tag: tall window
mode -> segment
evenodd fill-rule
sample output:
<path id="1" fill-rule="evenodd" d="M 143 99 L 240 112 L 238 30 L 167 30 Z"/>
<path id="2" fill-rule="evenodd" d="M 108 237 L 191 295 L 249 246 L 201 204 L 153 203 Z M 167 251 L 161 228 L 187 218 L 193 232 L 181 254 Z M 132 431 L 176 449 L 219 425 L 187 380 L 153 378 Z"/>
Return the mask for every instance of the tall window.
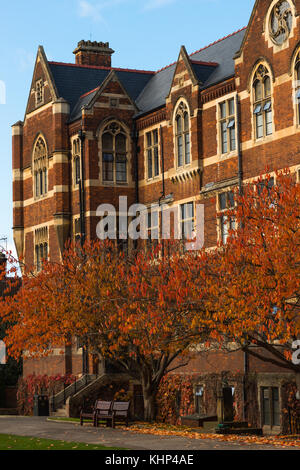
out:
<path id="1" fill-rule="evenodd" d="M 297 122 L 299 126 L 300 124 L 300 51 L 297 55 L 295 65 L 295 97 L 297 109 Z"/>
<path id="2" fill-rule="evenodd" d="M 235 128 L 236 124 L 235 111 L 235 102 L 234 98 L 233 98 L 223 102 L 219 104 L 219 108 L 220 124 L 221 146 L 221 151 L 223 155 L 230 152 L 236 150 L 236 132 Z"/>
<path id="3" fill-rule="evenodd" d="M 150 247 L 153 243 L 154 245 L 158 242 L 159 236 L 159 214 L 158 210 L 153 210 L 149 212 L 148 213 L 148 244 Z"/>
<path id="4" fill-rule="evenodd" d="M 233 191 L 227 191 L 219 194 L 218 199 L 218 209 L 220 214 L 219 219 L 220 239 L 224 245 L 226 244 L 229 234 L 229 230 L 235 230 L 236 224 L 235 218 L 229 216 L 228 213 L 229 210 L 234 208 L 234 195 Z"/>
<path id="5" fill-rule="evenodd" d="M 189 113 L 186 105 L 181 101 L 177 109 L 175 121 L 176 141 L 177 163 L 177 167 L 179 168 L 190 163 L 191 162 L 190 143 L 190 124 Z"/>
<path id="6" fill-rule="evenodd" d="M 185 204 L 180 205 L 180 217 L 181 231 L 181 235 L 182 239 L 189 240 L 193 239 L 194 225 L 195 220 L 194 213 L 194 202 L 190 202 Z"/>
<path id="7" fill-rule="evenodd" d="M 159 161 L 158 138 L 158 131 L 157 129 L 155 130 L 147 133 L 146 136 L 146 147 L 147 161 L 147 165 L 148 179 L 150 179 L 159 175 Z"/>
<path id="8" fill-rule="evenodd" d="M 48 258 L 48 227 L 44 227 L 39 229 L 35 230 L 35 263 L 37 272 L 41 271 L 43 261 L 47 260 Z"/>
<path id="9" fill-rule="evenodd" d="M 256 139 L 262 138 L 266 136 L 271 135 L 273 131 L 273 118 L 271 96 L 271 79 L 267 68 L 262 65 L 260 65 L 257 70 L 254 77 L 253 84 L 253 90 L 254 110 L 253 108 L 256 135 Z"/>
<path id="10" fill-rule="evenodd" d="M 102 178 L 104 182 L 121 183 L 127 183 L 127 137 L 125 129 L 120 124 L 113 122 L 108 125 L 104 130 L 102 134 Z"/>
<path id="11" fill-rule="evenodd" d="M 262 412 L 262 424 L 272 427 L 276 426 L 280 426 L 280 416 L 279 393 L 279 389 L 276 387 L 262 387 L 261 390 Z"/>
<path id="12" fill-rule="evenodd" d="M 73 176 L 74 186 L 78 185 L 81 179 L 81 160 L 80 156 L 81 152 L 80 141 L 79 139 L 75 139 L 73 142 L 72 150 L 73 156 L 73 172 L 74 178 Z"/>
<path id="13" fill-rule="evenodd" d="M 33 160 L 34 182 L 34 189 L 35 197 L 37 198 L 41 197 L 47 193 L 48 189 L 48 170 L 47 172 L 48 164 L 47 151 L 46 144 L 43 138 L 39 137 L 35 145 L 33 155 Z"/>

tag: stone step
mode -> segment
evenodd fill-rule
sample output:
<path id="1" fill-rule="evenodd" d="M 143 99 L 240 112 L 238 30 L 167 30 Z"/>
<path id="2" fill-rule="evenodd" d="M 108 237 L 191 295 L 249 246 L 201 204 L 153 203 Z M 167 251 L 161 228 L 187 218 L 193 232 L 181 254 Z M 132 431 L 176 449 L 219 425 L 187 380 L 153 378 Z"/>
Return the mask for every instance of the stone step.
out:
<path id="1" fill-rule="evenodd" d="M 261 428 L 227 428 L 219 429 L 221 428 L 216 428 L 216 432 L 217 434 L 228 435 L 253 435 L 262 436 L 263 432 Z"/>
<path id="2" fill-rule="evenodd" d="M 18 415 L 18 411 L 17 408 L 0 408 L 0 415 L 2 416 L 9 415 L 7 416 L 12 415 Z"/>

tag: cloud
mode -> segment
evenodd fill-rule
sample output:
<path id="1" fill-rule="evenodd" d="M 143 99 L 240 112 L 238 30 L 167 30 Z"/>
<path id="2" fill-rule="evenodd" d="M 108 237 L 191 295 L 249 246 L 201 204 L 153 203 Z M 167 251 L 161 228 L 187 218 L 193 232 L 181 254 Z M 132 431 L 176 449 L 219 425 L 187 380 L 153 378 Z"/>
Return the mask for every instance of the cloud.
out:
<path id="1" fill-rule="evenodd" d="M 79 16 L 83 18 L 87 18 L 91 19 L 96 22 L 102 21 L 104 20 L 100 10 L 101 10 L 101 4 L 94 5 L 91 3 L 85 0 L 80 0 L 78 6 L 78 12 Z"/>
<path id="2" fill-rule="evenodd" d="M 78 13 L 80 17 L 90 19 L 95 22 L 105 22 L 105 20 L 102 11 L 113 6 L 118 5 L 127 1 L 128 0 L 106 0 L 98 1 L 97 3 L 93 3 L 86 0 L 80 0 L 78 3 Z"/>
<path id="3" fill-rule="evenodd" d="M 174 3 L 178 0 L 149 0 L 146 4 L 144 8 L 145 10 L 149 10 L 161 8 Z"/>

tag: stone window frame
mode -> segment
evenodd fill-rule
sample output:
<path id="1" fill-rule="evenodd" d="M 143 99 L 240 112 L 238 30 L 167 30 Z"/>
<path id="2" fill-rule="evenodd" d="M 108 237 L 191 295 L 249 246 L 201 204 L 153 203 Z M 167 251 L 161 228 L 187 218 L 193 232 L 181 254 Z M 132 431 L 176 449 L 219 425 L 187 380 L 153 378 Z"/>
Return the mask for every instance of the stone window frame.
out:
<path id="1" fill-rule="evenodd" d="M 33 148 L 32 159 L 32 165 L 33 185 L 33 189 L 34 199 L 38 200 L 46 196 L 48 192 L 48 171 L 49 167 L 48 156 L 48 150 L 46 140 L 42 134 L 39 134 L 35 141 Z"/>
<path id="2" fill-rule="evenodd" d="M 38 107 L 44 104 L 44 82 L 42 78 L 35 82 L 35 106 Z"/>
<path id="3" fill-rule="evenodd" d="M 295 114 L 296 120 L 295 118 L 296 126 L 296 127 L 300 127 L 300 48 L 298 48 L 298 50 L 295 55 L 295 57 L 293 61 L 293 90 L 294 98 Z"/>
<path id="4" fill-rule="evenodd" d="M 234 195 L 234 187 L 231 187 L 217 193 L 216 201 L 217 219 L 217 233 L 218 243 L 222 242 L 222 243 L 226 245 L 229 234 L 229 230 L 235 230 L 236 226 L 236 221 L 231 218 L 230 221 L 230 225 L 226 232 L 224 232 L 224 228 L 228 218 L 226 215 L 229 211 L 235 207 L 236 203 L 233 199 L 233 201 L 230 200 L 230 194 Z M 221 197 L 223 195 L 225 195 L 225 206 L 227 207 L 222 208 Z M 226 240 L 224 237 L 226 234 Z"/>
<path id="5" fill-rule="evenodd" d="M 99 158 L 100 176 L 100 180 L 103 185 L 110 186 L 128 186 L 131 180 L 130 175 L 131 168 L 130 159 L 131 150 L 130 141 L 130 133 L 128 127 L 122 122 L 117 119 L 110 119 L 103 124 L 98 134 Z M 111 133 L 113 137 L 113 148 L 109 150 L 111 150 L 113 155 L 112 166 L 112 180 L 107 180 L 103 178 L 104 173 L 103 160 L 103 149 L 103 136 L 106 132 Z M 126 153 L 122 153 L 123 156 L 125 156 L 126 168 L 126 181 L 118 181 L 117 178 L 116 157 L 118 153 L 116 147 L 116 136 L 119 134 L 123 134 L 126 139 Z M 114 125 L 119 129 L 119 131 L 108 128 Z"/>
<path id="6" fill-rule="evenodd" d="M 36 272 L 40 272 L 42 269 L 42 264 L 43 259 L 49 260 L 49 230 L 48 226 L 35 229 L 34 234 L 34 261 Z"/>
<path id="7" fill-rule="evenodd" d="M 154 207 L 151 206 L 147 212 L 147 243 L 149 247 L 149 248 L 159 243 L 160 237 L 160 227 L 161 223 L 160 219 L 161 213 L 161 207 L 158 205 Z M 156 214 L 157 220 L 154 220 L 154 224 L 152 219 L 153 214 Z M 152 232 L 157 232 L 157 237 L 152 238 Z"/>
<path id="8" fill-rule="evenodd" d="M 288 37 L 280 44 L 278 43 L 272 38 L 271 29 L 272 14 L 275 6 L 279 3 L 279 0 L 272 0 L 269 6 L 266 14 L 263 21 L 263 35 L 267 43 L 269 49 L 272 48 L 275 54 L 281 51 L 289 48 L 291 39 L 294 38 L 297 22 L 297 13 L 295 5 L 293 0 L 287 0 L 289 4 L 290 8 L 292 12 L 292 23 L 290 31 Z"/>
<path id="9" fill-rule="evenodd" d="M 191 236 L 194 231 L 196 226 L 196 210 L 195 206 L 196 202 L 195 199 L 191 199 L 193 200 L 183 201 L 178 204 L 178 208 L 179 214 L 178 213 L 179 232 L 180 238 L 183 242 L 187 240 L 185 237 L 184 229 L 185 225 L 183 224 L 188 224 L 192 221 L 192 231 Z M 192 204 L 193 212 L 192 210 L 192 215 L 187 217 L 183 218 L 183 207 Z"/>
<path id="10" fill-rule="evenodd" d="M 238 140 L 237 131 L 237 119 L 236 98 L 237 94 L 235 92 L 230 94 L 219 99 L 216 104 L 217 112 L 217 128 L 218 150 L 218 154 L 221 158 L 233 156 L 233 155 L 237 154 L 237 138 Z M 222 123 L 226 121 L 227 125 L 234 119 L 234 126 L 235 144 L 235 148 L 230 148 L 225 152 L 223 151 L 222 140 L 222 131 L 221 127 Z M 229 103 L 233 100 L 234 107 L 234 113 L 229 115 Z M 221 105 L 225 103 L 226 109 L 226 116 L 222 118 L 221 109 Z M 227 127 L 227 143 L 230 142 L 230 128 Z"/>
<path id="11" fill-rule="evenodd" d="M 159 155 L 160 157 L 160 143 L 159 128 L 155 128 L 145 132 L 144 139 L 145 137 L 145 156 L 146 180 L 151 181 L 156 179 L 160 176 L 161 172 L 161 165 Z M 152 174 L 150 177 L 149 173 L 149 158 L 151 154 Z M 155 172 L 155 152 L 157 152 L 157 172 Z M 154 135 L 157 134 L 157 140 L 155 141 Z M 151 141 L 148 140 L 150 135 Z"/>
<path id="12" fill-rule="evenodd" d="M 191 131 L 191 114 L 189 105 L 185 99 L 181 97 L 176 105 L 173 117 L 174 146 L 175 152 L 174 151 L 175 159 L 175 168 L 178 170 L 182 170 L 192 165 L 192 154 Z M 182 140 L 182 165 L 179 164 L 179 140 L 180 136 Z M 177 119 L 181 117 L 182 127 L 178 132 L 178 124 Z M 188 129 L 186 129 L 185 124 L 185 114 L 188 118 Z M 186 161 L 187 149 L 189 147 L 189 162 Z M 185 140 L 188 136 L 188 141 Z"/>
<path id="13" fill-rule="evenodd" d="M 76 189 L 77 188 L 81 179 L 81 144 L 80 140 L 78 136 L 76 136 L 72 139 L 71 143 L 72 153 L 72 165 L 73 185 Z"/>
<path id="14" fill-rule="evenodd" d="M 278 384 L 267 383 L 269 384 L 260 383 L 259 386 L 260 408 L 261 422 L 261 426 L 271 431 L 278 431 L 281 426 L 281 406 L 282 402 L 281 391 L 281 386 Z M 270 420 L 270 424 L 264 423 L 264 404 L 263 391 L 265 390 L 269 390 L 269 402 Z M 274 422 L 273 389 L 278 389 L 278 403 L 279 409 L 278 413 L 279 417 L 279 424 L 275 424 Z"/>
<path id="15" fill-rule="evenodd" d="M 274 117 L 273 90 L 272 79 L 272 74 L 268 66 L 264 62 L 260 62 L 255 67 L 251 82 L 252 108 L 253 123 L 254 141 L 261 141 L 268 138 L 275 134 Z M 261 88 L 261 97 L 257 96 L 256 84 L 259 84 Z M 262 128 L 262 135 L 258 135 L 258 128 Z M 261 116 L 260 126 L 258 126 L 258 116 Z M 269 93 L 266 85 L 267 79 L 269 82 Z M 271 112 L 271 122 L 267 119 Z M 271 132 L 268 131 L 268 125 L 271 125 Z"/>

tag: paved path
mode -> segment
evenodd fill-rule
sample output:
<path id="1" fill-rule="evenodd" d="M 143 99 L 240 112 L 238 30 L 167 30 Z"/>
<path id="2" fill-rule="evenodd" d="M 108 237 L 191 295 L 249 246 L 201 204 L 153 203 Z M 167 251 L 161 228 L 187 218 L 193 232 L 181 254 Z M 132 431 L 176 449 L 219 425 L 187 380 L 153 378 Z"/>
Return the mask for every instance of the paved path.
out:
<path id="1" fill-rule="evenodd" d="M 52 422 L 43 417 L 0 417 L 0 433 L 13 434 L 21 436 L 26 436 L 51 439 L 102 445 L 109 447 L 119 447 L 134 450 L 184 450 L 182 451 L 202 450 L 280 450 L 280 447 L 265 445 L 248 445 L 244 443 L 228 442 L 224 442 L 216 440 L 198 440 L 186 438 L 169 436 L 171 437 L 138 434 L 127 431 L 102 427 L 96 429 L 89 425 L 81 427 L 79 424 L 64 422 Z"/>

